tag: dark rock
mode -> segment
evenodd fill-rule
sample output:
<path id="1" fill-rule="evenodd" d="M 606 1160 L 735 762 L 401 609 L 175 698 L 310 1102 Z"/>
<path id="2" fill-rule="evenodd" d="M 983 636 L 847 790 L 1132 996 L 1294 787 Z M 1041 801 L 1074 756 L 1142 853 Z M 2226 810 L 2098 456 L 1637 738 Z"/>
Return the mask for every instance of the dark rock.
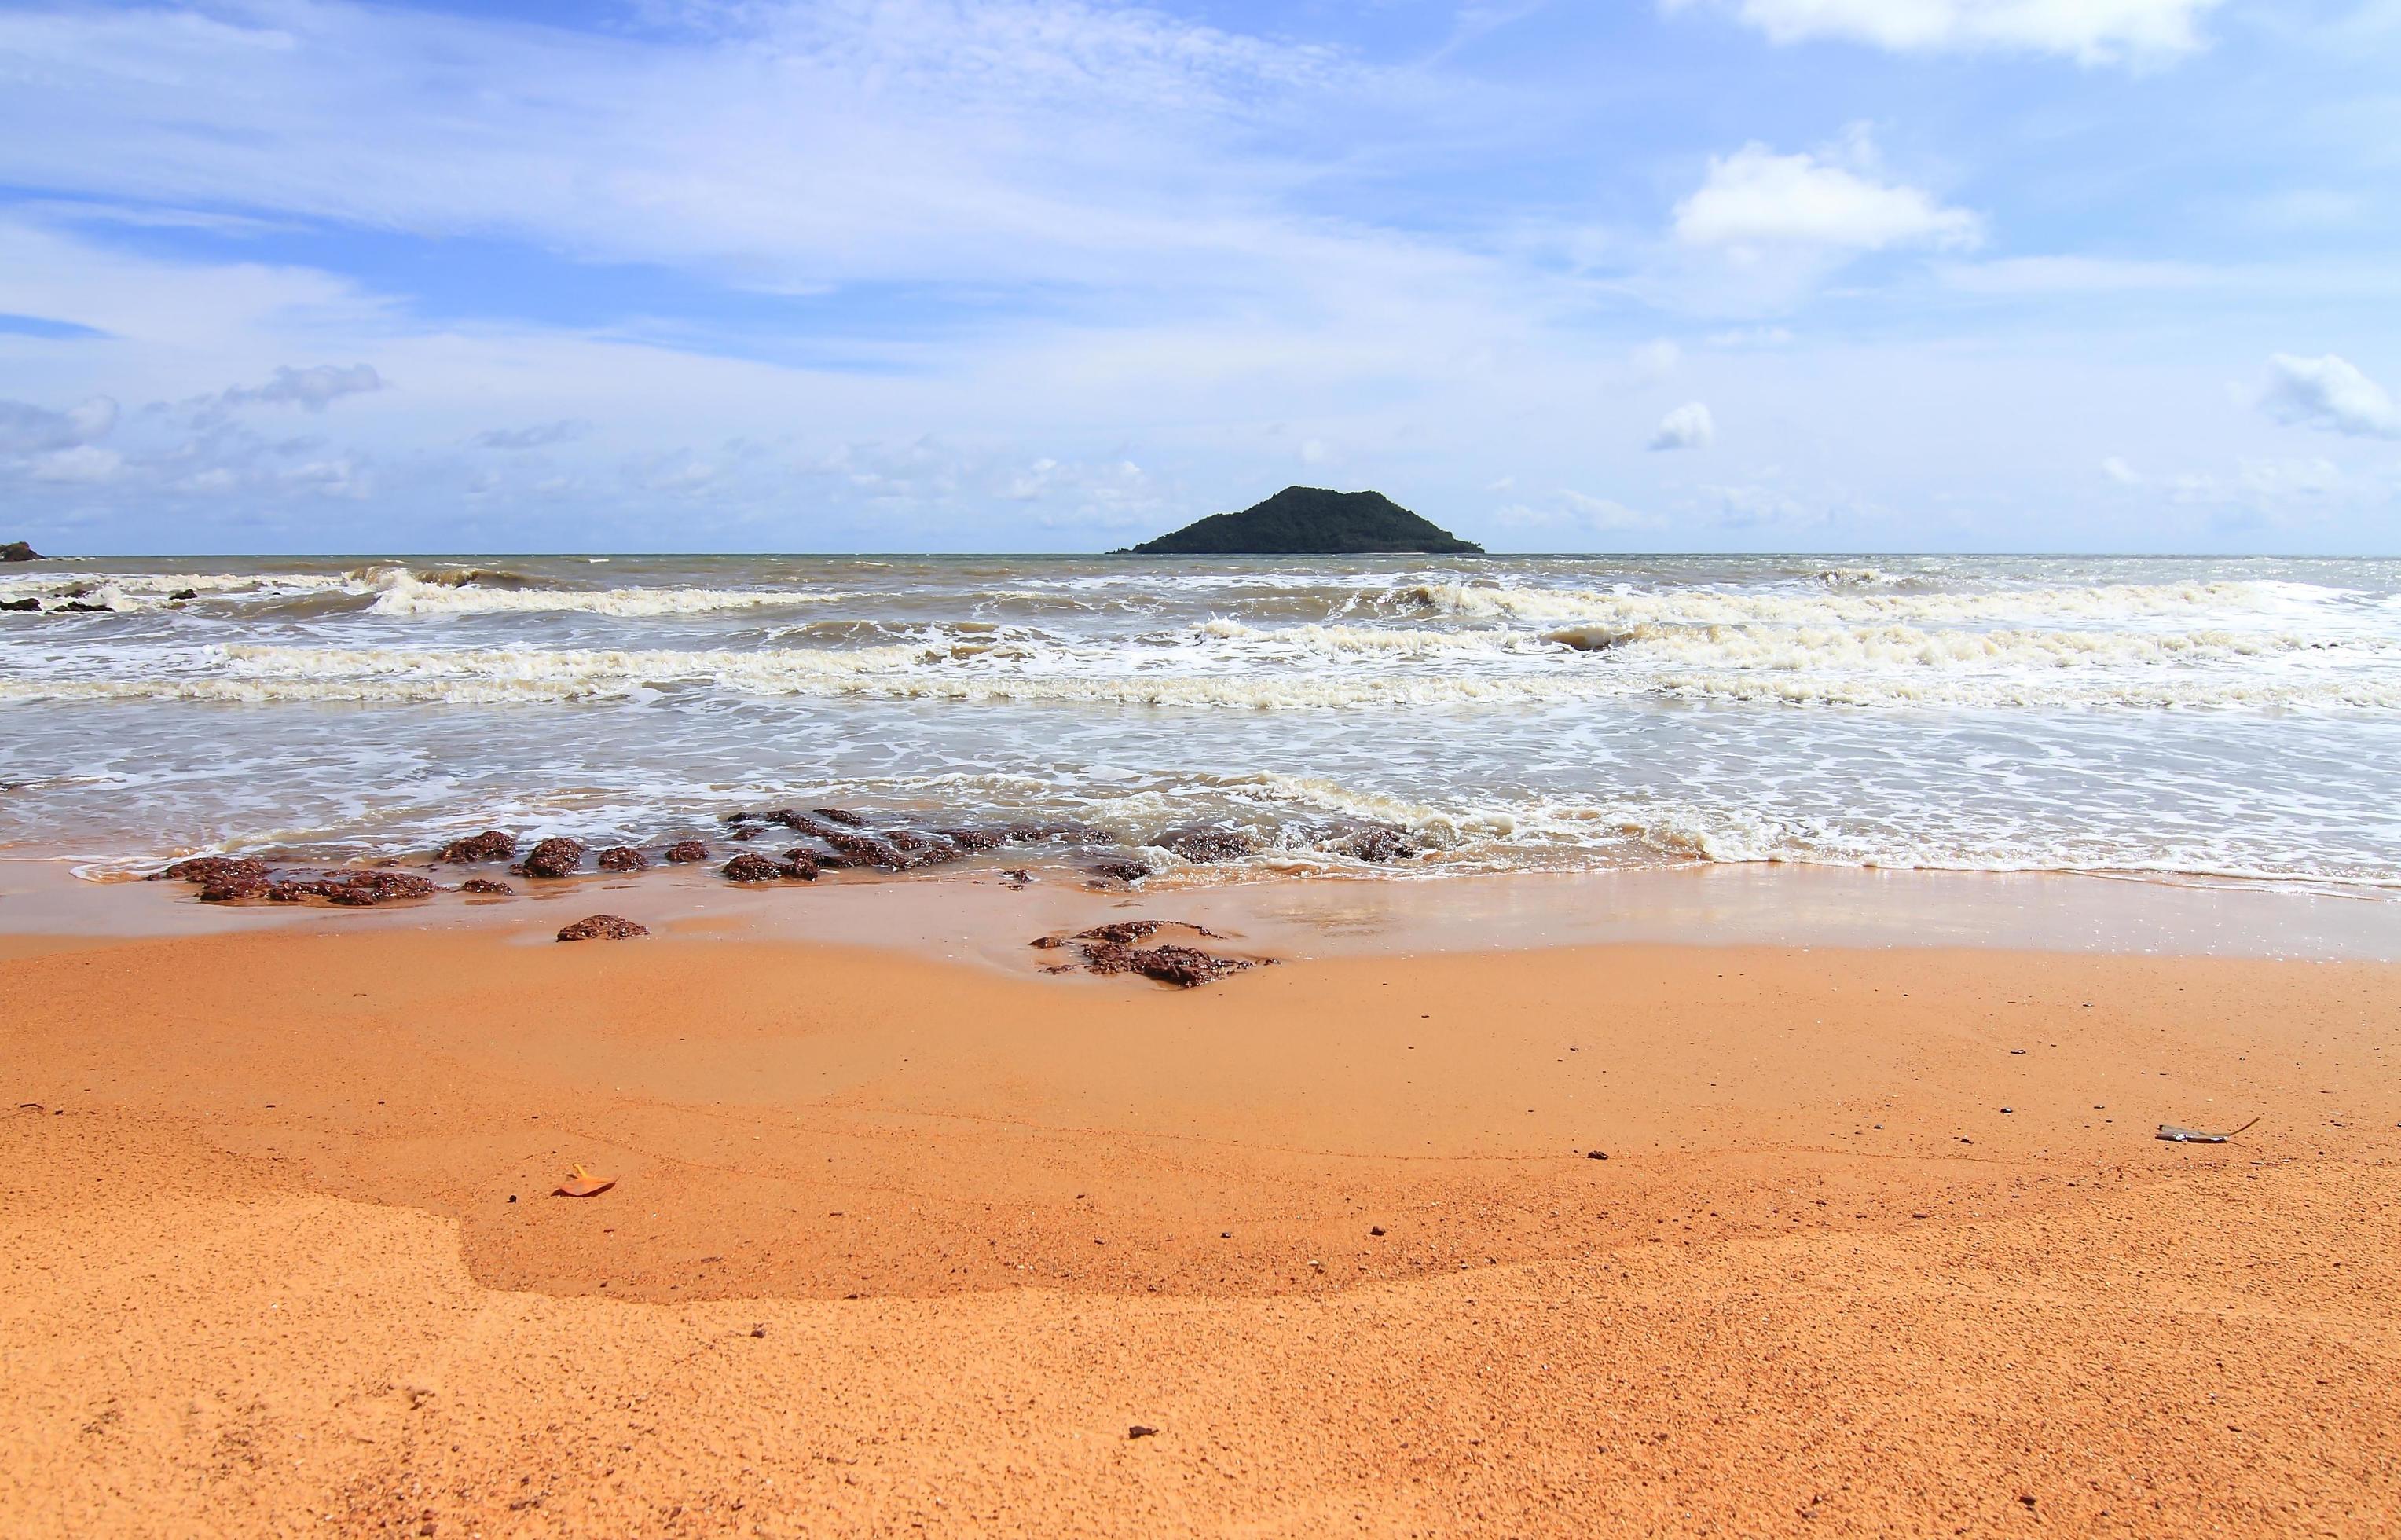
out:
<path id="1" fill-rule="evenodd" d="M 1182 922 L 1163 922 L 1148 919 L 1140 919 L 1108 923 L 1078 932 L 1076 939 L 1083 941 L 1098 941 L 1125 943 L 1149 937 L 1165 925 L 1175 925 L 1205 937 L 1216 938 L 1216 934 L 1205 928 Z"/>
<path id="2" fill-rule="evenodd" d="M 1102 941 L 1086 943 L 1081 948 L 1089 971 L 1105 976 L 1133 971 L 1160 982 L 1188 988 L 1256 966 L 1249 960 L 1218 956 L 1189 946 L 1164 944 L 1148 948 L 1133 948 L 1113 942 Z"/>
<path id="3" fill-rule="evenodd" d="M 646 927 L 621 916 L 604 914 L 592 915 L 565 926 L 556 933 L 558 942 L 575 942 L 597 939 L 623 940 L 651 934 Z"/>
<path id="4" fill-rule="evenodd" d="M 149 880 L 178 880 L 199 885 L 211 885 L 229 881 L 253 879 L 265 880 L 268 874 L 266 865 L 256 859 L 202 856 L 177 862 L 152 875 Z"/>
<path id="5" fill-rule="evenodd" d="M 866 818 L 855 812 L 844 809 L 819 807 L 813 810 L 817 817 L 840 824 L 853 828 L 865 828 L 869 825 Z"/>
<path id="6" fill-rule="evenodd" d="M 735 828 L 727 837 L 737 842 L 755 840 L 763 832 L 762 825 L 749 824 Z"/>
<path id="7" fill-rule="evenodd" d="M 1120 554 L 1207 556 L 1238 555 L 1482 554 L 1482 547 L 1454 536 L 1376 491 L 1342 492 L 1318 488 L 1289 487 L 1242 512 L 1214 515 Z"/>
<path id="8" fill-rule="evenodd" d="M 278 880 L 267 886 L 264 896 L 275 902 L 295 902 L 316 897 L 345 907 L 371 907 L 392 900 L 426 898 L 439 890 L 432 881 L 413 873 L 380 870 L 321 874 L 317 877 Z"/>
<path id="9" fill-rule="evenodd" d="M 1592 1160 L 1605 1161 L 1610 1158 L 1605 1151 L 1596 1149 L 1587 1151 L 1586 1158 Z"/>
<path id="10" fill-rule="evenodd" d="M 1129 1426 L 1127 1437 L 1131 1440 L 1156 1436 L 1159 1430 L 1151 1426 L 1140 1424 L 1132 1424 Z"/>
<path id="11" fill-rule="evenodd" d="M 720 815 L 720 822 L 727 825 L 734 825 L 745 822 L 765 821 L 766 815 L 748 810 L 739 810 Z"/>
<path id="12" fill-rule="evenodd" d="M 1411 859 L 1420 853 L 1420 847 L 1401 830 L 1386 826 L 1373 826 L 1355 832 L 1336 843 L 1335 849 L 1363 862 L 1384 863 Z"/>
<path id="13" fill-rule="evenodd" d="M 23 562 L 43 559 L 25 541 L 14 541 L 0 545 L 0 562 Z"/>
<path id="14" fill-rule="evenodd" d="M 264 897 L 269 885 L 265 875 L 236 874 L 210 882 L 201 887 L 198 896 L 200 901 L 215 903 L 243 901 Z"/>
<path id="15" fill-rule="evenodd" d="M 78 599 L 70 599 L 65 602 L 53 605 L 48 612 L 56 613 L 104 613 L 111 612 L 108 605 L 88 603 Z"/>
<path id="16" fill-rule="evenodd" d="M 705 845 L 695 840 L 686 840 L 672 845 L 663 854 L 664 859 L 672 864 L 684 864 L 704 861 L 708 859 L 709 854 Z"/>
<path id="17" fill-rule="evenodd" d="M 1152 870 L 1146 863 L 1131 859 L 1104 859 L 1093 863 L 1085 869 L 1095 877 L 1122 884 L 1129 884 L 1145 879 L 1154 874 Z"/>
<path id="18" fill-rule="evenodd" d="M 1370 1236 L 1380 1237 L 1386 1235 L 1386 1230 L 1379 1226 L 1371 1226 Z"/>
<path id="19" fill-rule="evenodd" d="M 508 859 L 515 854 L 516 841 L 512 834 L 497 830 L 487 830 L 479 833 L 449 842 L 439 849 L 436 859 L 443 862 L 459 863 Z"/>
<path id="20" fill-rule="evenodd" d="M 20 599 L 0 601 L 0 611 L 10 612 L 38 612 L 41 607 L 40 600 L 36 598 L 27 598 Z"/>
<path id="21" fill-rule="evenodd" d="M 555 837 L 539 842 L 528 855 L 520 870 L 525 876 L 543 878 L 559 878 L 570 874 L 581 862 L 585 848 L 579 841 L 563 837 Z"/>
<path id="22" fill-rule="evenodd" d="M 1113 843 L 1113 837 L 1105 831 L 1090 826 L 1056 822 L 1019 821 L 1007 826 L 1003 833 L 1008 842 L 1021 844 L 1055 843 L 1103 845 Z"/>
<path id="23" fill-rule="evenodd" d="M 880 831 L 880 836 L 903 852 L 914 852 L 929 848 L 936 843 L 934 839 L 911 829 L 897 827 Z"/>
<path id="24" fill-rule="evenodd" d="M 471 878 L 462 883 L 460 889 L 462 893 L 488 896 L 501 896 L 513 894 L 514 890 L 508 883 L 485 878 Z"/>
<path id="25" fill-rule="evenodd" d="M 947 828 L 937 831 L 941 836 L 964 852 L 985 852 L 998 847 L 1006 837 L 1003 832 L 990 829 L 969 828 Z"/>
<path id="26" fill-rule="evenodd" d="M 1030 943 L 1035 949 L 1056 949 L 1064 945 L 1063 939 L 1054 936 L 1044 936 L 1036 939 Z"/>
<path id="27" fill-rule="evenodd" d="M 1232 860 L 1253 854 L 1256 848 L 1255 842 L 1239 831 L 1222 828 L 1172 830 L 1154 842 L 1185 860 L 1198 863 L 1210 863 Z"/>
<path id="28" fill-rule="evenodd" d="M 605 849 L 597 857 L 597 863 L 603 871 L 617 872 L 630 872 L 647 869 L 650 864 L 648 858 L 637 849 L 621 846 Z"/>
<path id="29" fill-rule="evenodd" d="M 170 601 L 185 601 L 199 598 L 199 590 L 191 588 L 184 588 L 170 593 L 167 597 Z"/>
<path id="30" fill-rule="evenodd" d="M 746 852 L 734 857 L 720 868 L 721 874 L 732 881 L 748 883 L 778 881 L 783 870 L 767 858 Z"/>
<path id="31" fill-rule="evenodd" d="M 820 863 L 816 855 L 803 847 L 797 847 L 786 853 L 786 865 L 781 869 L 784 875 L 796 880 L 814 881 L 820 873 Z"/>
<path id="32" fill-rule="evenodd" d="M 871 868 L 894 871 L 903 870 L 911 863 L 901 851 L 885 840 L 870 836 L 851 833 L 836 829 L 828 829 L 819 835 L 830 847 L 833 853 L 820 859 L 822 865 L 829 867 Z"/>
<path id="33" fill-rule="evenodd" d="M 349 906 L 371 906 L 397 899 L 428 898 L 439 890 L 431 879 L 412 873 L 382 870 L 358 873 L 325 885 L 325 896 L 334 903 Z"/>
<path id="34" fill-rule="evenodd" d="M 1007 869 L 1002 874 L 1012 888 L 1022 889 L 1031 885 L 1033 878 L 1028 869 Z"/>

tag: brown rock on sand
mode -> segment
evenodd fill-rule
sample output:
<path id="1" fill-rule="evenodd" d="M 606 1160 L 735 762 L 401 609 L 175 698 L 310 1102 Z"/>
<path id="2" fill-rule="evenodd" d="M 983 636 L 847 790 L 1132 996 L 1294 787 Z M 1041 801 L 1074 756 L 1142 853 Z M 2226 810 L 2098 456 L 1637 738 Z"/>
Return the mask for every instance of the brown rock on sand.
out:
<path id="1" fill-rule="evenodd" d="M 631 847 L 621 846 L 605 849 L 597 857 L 597 864 L 604 871 L 623 873 L 644 870 L 650 865 L 648 858 L 640 851 Z"/>
<path id="2" fill-rule="evenodd" d="M 559 878 L 570 874 L 581 862 L 585 848 L 580 842 L 570 838 L 554 837 L 539 842 L 528 855 L 521 869 L 524 875 L 541 878 Z"/>
<path id="3" fill-rule="evenodd" d="M 443 846 L 437 854 L 437 860 L 446 863 L 464 863 L 510 859 L 515 854 L 516 841 L 511 833 L 498 830 L 487 830 L 479 833 L 452 841 Z"/>
<path id="4" fill-rule="evenodd" d="M 588 916 L 559 928 L 556 940 L 564 942 L 598 939 L 621 940 L 650 935 L 649 928 L 638 923 L 618 915 L 603 914 Z"/>
<path id="5" fill-rule="evenodd" d="M 721 874 L 729 880 L 739 883 L 761 883 L 777 881 L 782 876 L 782 870 L 768 858 L 746 852 L 735 855 L 720 867 Z"/>
<path id="6" fill-rule="evenodd" d="M 663 854 L 663 859 L 670 864 L 686 864 L 705 861 L 710 858 L 707 846 L 696 840 L 685 840 L 669 846 Z"/>

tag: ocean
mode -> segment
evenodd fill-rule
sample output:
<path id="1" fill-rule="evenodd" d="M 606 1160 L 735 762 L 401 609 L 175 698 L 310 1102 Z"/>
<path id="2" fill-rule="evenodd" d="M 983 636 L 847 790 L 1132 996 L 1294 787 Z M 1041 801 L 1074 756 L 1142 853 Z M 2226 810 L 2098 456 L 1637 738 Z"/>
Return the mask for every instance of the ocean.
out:
<path id="1" fill-rule="evenodd" d="M 1040 818 L 1096 825 L 1174 872 L 1155 840 L 1172 827 L 1225 823 L 1254 837 L 1256 853 L 1192 876 L 1438 873 L 1730 862 L 2108 873 L 2266 884 L 2375 898 L 2401 896 L 2401 560 L 1673 557 L 1162 560 L 1077 557 L 495 557 L 93 559 L 0 570 L 0 599 L 96 605 L 90 612 L 0 612 L 0 851 L 69 859 L 97 876 L 207 849 L 327 861 L 414 853 L 481 827 L 644 846 L 710 830 L 731 810 L 820 804 L 952 822 Z M 1419 854 L 1371 867 L 1336 846 L 1367 823 L 1404 829 Z"/>

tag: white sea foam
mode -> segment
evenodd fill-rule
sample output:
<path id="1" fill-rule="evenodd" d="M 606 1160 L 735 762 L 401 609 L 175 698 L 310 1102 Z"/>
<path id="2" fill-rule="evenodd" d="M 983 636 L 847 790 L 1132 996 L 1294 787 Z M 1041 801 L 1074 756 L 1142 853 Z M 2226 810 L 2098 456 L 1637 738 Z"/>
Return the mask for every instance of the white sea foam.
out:
<path id="1" fill-rule="evenodd" d="M 1204 626 L 1199 641 L 1149 666 L 1142 647 L 1064 643 L 1048 639 L 975 637 L 860 648 L 666 650 L 347 648 L 243 644 L 212 648 L 194 672 L 130 679 L 0 677 L 0 699 L 164 699 L 405 701 L 605 698 L 664 687 L 698 686 L 747 694 L 1270 709 L 1571 704 L 1644 696 L 1866 707 L 2386 709 L 2401 707 L 2401 669 L 2333 667 L 2326 650 L 2278 636 L 1807 630 L 1702 627 L 1643 631 L 1596 657 L 1525 634 L 1372 634 L 1395 639 L 1393 654 L 1339 626 L 1228 636 Z M 1421 667 L 1428 654 L 1467 653 L 1474 667 Z M 2298 658 L 2306 667 L 2262 670 L 2239 665 L 2269 657 Z M 1529 649 L 1544 653 L 1534 668 L 1508 666 Z"/>
<path id="2" fill-rule="evenodd" d="M 1460 584 L 1420 584 L 1395 591 L 1402 604 L 1421 613 L 1547 623 L 1826 626 L 1851 623 L 1895 624 L 2078 618 L 2106 619 L 2214 612 L 2271 614 L 2317 608 L 2342 596 L 2342 591 L 2295 583 L 2255 580 L 1920 593 L 1804 592 L 1708 588 L 1621 591 Z"/>
<path id="3" fill-rule="evenodd" d="M 833 590 L 720 589 L 669 586 L 583 590 L 540 586 L 501 586 L 431 579 L 402 569 L 377 574 L 372 612 L 382 615 L 419 617 L 504 613 L 580 612 L 621 618 L 667 617 L 837 601 L 858 598 L 858 593 Z"/>

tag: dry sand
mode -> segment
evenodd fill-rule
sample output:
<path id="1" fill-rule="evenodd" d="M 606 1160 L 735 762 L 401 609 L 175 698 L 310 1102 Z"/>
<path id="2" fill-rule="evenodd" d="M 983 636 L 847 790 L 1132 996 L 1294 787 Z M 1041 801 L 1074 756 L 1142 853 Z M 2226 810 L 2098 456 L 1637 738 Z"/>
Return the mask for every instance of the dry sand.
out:
<path id="1" fill-rule="evenodd" d="M 678 937 L 561 947 L 510 935 L 391 930 L 1 943 L 0 1534 L 1008 1533 L 2393 1533 L 2401 1510 L 2401 967 L 2009 953 L 1621 946 L 1294 963 L 1185 994 L 1130 980 L 1038 979 L 857 949 Z M 2154 1123 L 2230 1126 L 2262 1122 L 2223 1148 L 2159 1144 Z M 546 1196 L 578 1161 L 619 1180 L 597 1199 Z"/>

